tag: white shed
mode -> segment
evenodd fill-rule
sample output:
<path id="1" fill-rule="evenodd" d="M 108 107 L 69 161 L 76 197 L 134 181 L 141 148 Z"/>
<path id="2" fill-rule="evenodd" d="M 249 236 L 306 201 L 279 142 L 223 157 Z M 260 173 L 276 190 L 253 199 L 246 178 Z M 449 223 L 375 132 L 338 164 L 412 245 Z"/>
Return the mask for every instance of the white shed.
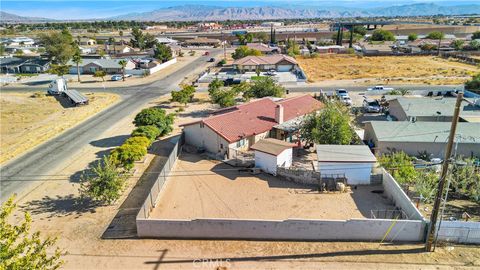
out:
<path id="1" fill-rule="evenodd" d="M 347 184 L 352 185 L 370 184 L 370 177 L 373 167 L 377 161 L 376 158 L 371 151 L 368 146 L 364 145 L 317 145 L 318 169 L 322 176 L 332 176 L 344 175 L 347 180 Z"/>
<path id="2" fill-rule="evenodd" d="M 277 166 L 286 167 L 290 167 L 292 163 L 292 148 L 297 145 L 291 143 L 271 138 L 261 139 L 250 148 L 255 150 L 255 167 L 260 168 L 265 172 L 270 173 L 276 175 Z"/>

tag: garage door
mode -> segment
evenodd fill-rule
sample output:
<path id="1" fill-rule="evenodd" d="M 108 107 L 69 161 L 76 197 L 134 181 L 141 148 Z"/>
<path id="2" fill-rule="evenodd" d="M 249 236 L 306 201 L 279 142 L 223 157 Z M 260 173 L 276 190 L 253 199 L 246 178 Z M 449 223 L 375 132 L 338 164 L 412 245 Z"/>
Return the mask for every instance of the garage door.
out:
<path id="1" fill-rule="evenodd" d="M 290 65 L 279 65 L 277 71 L 282 72 L 290 71 L 292 68 L 292 66 Z"/>

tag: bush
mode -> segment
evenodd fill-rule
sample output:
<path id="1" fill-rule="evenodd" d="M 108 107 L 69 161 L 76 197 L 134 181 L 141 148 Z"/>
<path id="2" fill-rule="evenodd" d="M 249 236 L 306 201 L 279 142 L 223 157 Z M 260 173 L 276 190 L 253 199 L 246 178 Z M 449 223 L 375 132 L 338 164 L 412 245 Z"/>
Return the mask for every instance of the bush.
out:
<path id="1" fill-rule="evenodd" d="M 268 77 L 263 77 L 254 81 L 254 83 L 250 85 L 249 89 L 244 92 L 244 98 L 248 99 L 253 98 L 259 98 L 271 96 L 274 97 L 280 97 L 284 96 L 285 92 L 285 88 L 277 84 L 272 78 Z"/>
<path id="2" fill-rule="evenodd" d="M 380 29 L 373 31 L 371 38 L 372 41 L 395 41 L 395 38 L 392 32 L 386 30 Z"/>
<path id="3" fill-rule="evenodd" d="M 110 157 L 107 156 L 103 158 L 102 162 L 98 162 L 92 169 L 92 174 L 86 174 L 82 175 L 80 191 L 81 195 L 103 203 L 110 204 L 118 200 L 125 186 L 128 175 L 124 172 L 119 171 L 114 163 L 114 160 Z"/>
<path id="4" fill-rule="evenodd" d="M 137 136 L 135 137 L 131 137 L 124 142 L 124 144 L 138 146 L 149 148 L 152 142 L 152 141 L 147 138 L 148 137 L 141 136 Z"/>
<path id="5" fill-rule="evenodd" d="M 389 154 L 384 154 L 379 158 L 379 162 L 399 183 L 403 184 L 407 184 L 414 183 L 415 179 L 417 176 L 417 172 L 414 167 L 413 163 L 413 159 L 404 152 L 400 151 L 401 152 L 396 152 Z"/>
<path id="6" fill-rule="evenodd" d="M 429 39 L 433 39 L 437 40 L 445 38 L 444 37 L 444 33 L 439 31 L 433 31 L 428 34 L 426 38 Z"/>
<path id="7" fill-rule="evenodd" d="M 138 127 L 142 126 L 155 125 L 160 131 L 160 136 L 167 134 L 173 130 L 172 126 L 174 119 L 174 114 L 166 114 L 165 110 L 158 108 L 151 108 L 143 109 L 140 113 L 136 115 L 133 123 Z"/>
<path id="8" fill-rule="evenodd" d="M 118 167 L 124 168 L 126 170 L 130 170 L 134 167 L 134 162 L 142 159 L 147 153 L 147 149 L 145 146 L 137 144 L 124 144 L 119 147 L 115 148 L 110 154 L 111 160 L 114 165 Z M 134 137 L 137 138 L 139 137 Z"/>
<path id="9" fill-rule="evenodd" d="M 217 66 L 220 67 L 224 66 L 226 64 L 226 60 L 224 59 L 223 59 L 217 63 Z"/>
<path id="10" fill-rule="evenodd" d="M 149 140 L 153 142 L 160 134 L 161 133 L 157 126 L 153 125 L 149 125 L 145 126 L 141 126 L 137 128 L 132 132 L 131 136 L 134 137 L 140 136 L 148 138 Z"/>
<path id="11" fill-rule="evenodd" d="M 191 102 L 194 96 L 194 94 L 196 90 L 194 86 L 184 84 L 183 86 L 182 84 L 182 89 L 178 91 L 171 91 L 171 101 L 173 102 L 177 102 L 185 105 L 186 106 L 188 102 Z"/>
<path id="12" fill-rule="evenodd" d="M 414 188 L 415 192 L 421 197 L 423 202 L 428 203 L 429 203 L 433 202 L 437 188 L 438 182 L 438 176 L 435 172 L 427 171 L 423 171 L 419 173 L 418 172 L 418 176 L 416 180 L 415 179 Z"/>

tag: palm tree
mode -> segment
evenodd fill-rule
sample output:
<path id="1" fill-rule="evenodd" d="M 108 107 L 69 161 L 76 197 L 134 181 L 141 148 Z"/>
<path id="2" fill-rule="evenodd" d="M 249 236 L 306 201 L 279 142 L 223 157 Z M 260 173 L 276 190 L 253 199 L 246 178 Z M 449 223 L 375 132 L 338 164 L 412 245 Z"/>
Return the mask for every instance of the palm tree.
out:
<path id="1" fill-rule="evenodd" d="M 122 30 L 120 30 L 119 33 L 120 38 L 122 46 L 124 44 L 123 39 L 123 34 L 124 34 Z"/>
<path id="2" fill-rule="evenodd" d="M 80 75 L 79 64 L 82 63 L 82 59 L 80 53 L 80 52 L 78 49 L 72 57 L 72 60 L 76 65 L 77 72 L 78 82 L 81 82 Z"/>
<path id="3" fill-rule="evenodd" d="M 127 61 L 123 59 L 118 62 L 119 64 L 119 65 L 123 66 L 122 67 L 122 80 L 125 81 L 125 68 L 127 64 Z"/>

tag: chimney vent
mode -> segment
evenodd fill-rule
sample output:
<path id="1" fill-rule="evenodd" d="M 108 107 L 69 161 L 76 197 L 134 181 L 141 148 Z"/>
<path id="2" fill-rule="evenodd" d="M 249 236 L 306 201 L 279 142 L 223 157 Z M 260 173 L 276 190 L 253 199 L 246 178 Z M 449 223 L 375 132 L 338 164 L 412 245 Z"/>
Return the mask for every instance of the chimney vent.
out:
<path id="1" fill-rule="evenodd" d="M 275 120 L 278 124 L 282 124 L 284 121 L 284 110 L 283 106 L 279 104 L 279 105 L 276 106 L 275 111 Z"/>

